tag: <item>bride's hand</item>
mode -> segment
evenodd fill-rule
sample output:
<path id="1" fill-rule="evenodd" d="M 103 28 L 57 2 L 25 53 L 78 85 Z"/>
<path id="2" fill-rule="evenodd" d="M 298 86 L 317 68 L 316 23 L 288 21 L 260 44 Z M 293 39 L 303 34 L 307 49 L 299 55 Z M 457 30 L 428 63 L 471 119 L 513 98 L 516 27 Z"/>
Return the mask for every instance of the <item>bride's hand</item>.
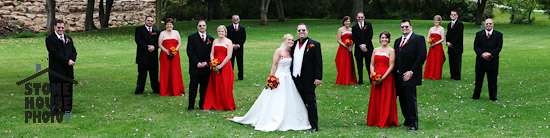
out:
<path id="1" fill-rule="evenodd" d="M 220 70 L 224 67 L 220 65 L 219 65 L 215 67 L 216 70 Z"/>

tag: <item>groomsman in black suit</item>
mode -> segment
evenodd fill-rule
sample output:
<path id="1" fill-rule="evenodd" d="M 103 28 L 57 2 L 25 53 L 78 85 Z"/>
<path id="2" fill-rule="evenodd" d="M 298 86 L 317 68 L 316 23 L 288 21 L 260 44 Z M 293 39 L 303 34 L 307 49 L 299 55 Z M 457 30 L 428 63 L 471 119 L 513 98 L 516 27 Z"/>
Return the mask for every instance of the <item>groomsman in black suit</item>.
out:
<path id="1" fill-rule="evenodd" d="M 485 74 L 487 74 L 488 81 L 489 95 L 491 101 L 497 101 L 497 80 L 499 64 L 499 54 L 502 48 L 503 44 L 503 34 L 500 32 L 493 29 L 494 25 L 493 20 L 489 18 L 485 20 L 485 29 L 477 32 L 474 42 L 474 50 L 476 54 L 476 63 L 475 70 L 476 76 L 474 93 L 472 99 L 476 100 L 479 99 Z"/>
<path id="2" fill-rule="evenodd" d="M 233 65 L 233 68 L 238 65 L 238 80 L 243 80 L 243 62 L 244 44 L 246 40 L 246 34 L 245 27 L 239 24 L 240 20 L 239 16 L 238 15 L 234 15 L 233 14 L 232 19 L 233 24 L 226 26 L 227 30 L 227 38 L 228 38 L 234 43 L 233 45 L 234 51 L 233 49 L 233 54 L 231 60 L 231 65 Z M 238 63 L 234 64 L 235 59 L 236 59 Z"/>
<path id="3" fill-rule="evenodd" d="M 357 12 L 357 24 L 352 27 L 352 40 L 354 41 L 355 45 L 355 51 L 354 53 L 356 61 L 358 73 L 358 80 L 359 78 L 358 84 L 363 84 L 363 67 L 364 65 L 369 74 L 370 70 L 369 64 L 370 65 L 373 48 L 372 40 L 373 36 L 373 31 L 372 24 L 368 22 L 364 21 L 365 17 L 363 12 L 359 12 L 358 14 Z M 370 81 L 370 77 L 366 77 L 369 79 L 369 83 Z"/>
<path id="4" fill-rule="evenodd" d="M 54 26 L 55 32 L 46 38 L 46 45 L 48 53 L 49 65 L 50 72 L 49 73 L 50 88 L 52 89 L 51 95 L 50 99 L 57 99 L 51 101 L 55 101 L 51 108 L 52 113 L 59 113 L 60 108 L 62 112 L 69 112 L 72 110 L 73 92 L 73 87 L 71 82 L 52 74 L 54 72 L 60 75 L 70 79 L 74 79 L 74 67 L 77 57 L 77 53 L 72 38 L 64 33 L 65 29 L 65 23 L 61 20 L 57 20 Z M 59 93 L 63 91 L 67 91 L 69 93 Z"/>
<path id="5" fill-rule="evenodd" d="M 146 83 L 147 73 L 148 71 L 150 76 L 151 87 L 154 93 L 159 93 L 159 85 L 158 72 L 159 68 L 158 49 L 158 36 L 160 33 L 160 31 L 152 26 L 154 22 L 154 18 L 151 16 L 146 16 L 145 25 L 137 27 L 135 31 L 135 41 L 137 45 L 136 63 L 138 64 L 138 79 L 135 91 L 135 94 L 143 94 L 144 89 Z"/>
<path id="6" fill-rule="evenodd" d="M 399 97 L 400 104 L 405 121 L 403 125 L 409 127 L 408 131 L 416 131 L 418 127 L 417 95 L 417 85 L 422 85 L 422 67 L 426 58 L 426 44 L 425 37 L 421 35 L 418 35 L 412 32 L 412 25 L 408 19 L 403 19 L 401 22 L 401 31 L 403 36 L 395 40 L 394 45 L 394 49 L 396 50 L 396 54 L 394 75 L 396 86 L 396 92 Z"/>
<path id="7" fill-rule="evenodd" d="M 293 58 L 291 66 L 291 71 L 293 78 L 295 84 L 299 92 L 308 111 L 308 115 L 309 121 L 312 127 L 311 132 L 314 133 L 318 131 L 318 116 L 316 100 L 315 89 L 317 86 L 322 84 L 322 80 L 323 64 L 321 50 L 321 44 L 318 42 L 308 37 L 308 30 L 305 24 L 302 23 L 297 26 L 297 34 L 299 39 L 295 41 L 295 45 L 291 49 L 291 54 Z"/>
<path id="8" fill-rule="evenodd" d="M 450 71 L 451 79 L 457 80 L 461 80 L 461 66 L 462 62 L 463 44 L 463 38 L 464 26 L 462 22 L 458 20 L 458 16 L 457 11 L 452 10 L 450 15 L 451 21 L 452 22 L 448 24 L 447 29 L 447 33 L 446 38 L 447 42 L 446 44 L 448 48 L 449 66 Z"/>
<path id="9" fill-rule="evenodd" d="M 206 33 L 207 26 L 205 20 L 199 20 L 197 26 L 198 32 L 188 36 L 187 50 L 187 54 L 189 58 L 189 72 L 190 76 L 189 93 L 189 101 L 188 110 L 193 110 L 194 108 L 197 91 L 198 86 L 200 85 L 200 95 L 199 108 L 202 109 L 209 80 L 210 70 L 208 64 L 210 60 L 210 54 L 212 46 L 212 42 L 214 38 Z"/>

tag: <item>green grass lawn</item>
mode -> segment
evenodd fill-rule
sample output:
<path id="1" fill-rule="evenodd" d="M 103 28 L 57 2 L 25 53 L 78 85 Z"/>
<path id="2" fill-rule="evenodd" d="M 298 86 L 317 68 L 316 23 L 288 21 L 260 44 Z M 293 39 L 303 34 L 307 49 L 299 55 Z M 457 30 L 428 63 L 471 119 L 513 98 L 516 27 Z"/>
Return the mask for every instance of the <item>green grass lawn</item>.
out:
<path id="1" fill-rule="evenodd" d="M 495 24 L 495 29 L 504 33 L 504 44 L 501 54 L 498 84 L 498 102 L 489 101 L 486 80 L 482 93 L 481 100 L 474 101 L 470 100 L 474 89 L 474 74 L 475 56 L 472 45 L 475 34 L 481 27 L 466 22 L 464 36 L 464 49 L 461 81 L 449 80 L 448 62 L 444 64 L 443 80 L 424 80 L 423 85 L 418 87 L 419 130 L 415 132 L 407 132 L 405 127 L 380 128 L 366 126 L 366 120 L 370 90 L 369 85 L 355 85 L 345 86 L 335 85 L 336 71 L 334 60 L 337 51 L 336 32 L 340 26 L 341 20 L 319 20 L 315 19 L 299 20 L 292 19 L 280 24 L 272 19 L 269 26 L 260 26 L 258 20 L 244 20 L 240 23 L 247 26 L 248 39 L 245 45 L 245 81 L 235 81 L 234 97 L 237 107 L 237 111 L 228 111 L 200 110 L 186 111 L 188 96 L 174 97 L 162 97 L 152 94 L 148 83 L 144 95 L 133 94 L 137 77 L 137 67 L 135 60 L 134 26 L 106 29 L 94 31 L 68 34 L 73 37 L 78 53 L 75 69 L 75 78 L 81 83 L 75 86 L 73 112 L 70 123 L 26 123 L 24 118 L 25 104 L 24 85 L 18 86 L 14 83 L 35 73 L 35 64 L 42 64 L 43 68 L 47 67 L 47 53 L 44 37 L 12 39 L 0 39 L 0 96 L 4 104 L 0 105 L 0 136 L 6 137 L 185 137 L 366 137 L 546 137 L 550 135 L 550 92 L 549 70 L 550 66 L 550 25 L 546 18 L 537 18 L 536 23 L 532 25 Z M 271 67 L 272 54 L 282 41 L 283 34 L 288 33 L 295 35 L 296 25 L 301 22 L 308 24 L 311 38 L 321 42 L 324 61 L 323 85 L 316 89 L 319 112 L 320 132 L 312 134 L 308 131 L 268 132 L 254 131 L 252 126 L 240 125 L 223 119 L 226 117 L 240 116 L 244 115 L 259 95 Z M 392 33 L 391 42 L 400 36 L 399 20 L 367 20 L 373 24 L 375 36 L 373 40 L 375 47 L 379 46 L 377 34 L 385 29 Z M 196 31 L 196 22 L 178 22 L 174 25 L 182 34 L 183 47 L 187 44 L 186 36 Z M 426 36 L 429 28 L 434 24 L 431 20 L 412 20 L 413 32 Z M 181 54 L 181 62 L 184 84 L 187 93 L 189 84 L 188 61 L 186 54 Z M 229 20 L 208 22 L 209 28 L 207 32 L 213 35 L 218 24 L 230 24 Z M 47 75 L 43 75 L 30 82 L 47 82 Z M 404 121 L 399 108 L 399 124 Z M 35 109 L 42 112 L 47 109 Z"/>

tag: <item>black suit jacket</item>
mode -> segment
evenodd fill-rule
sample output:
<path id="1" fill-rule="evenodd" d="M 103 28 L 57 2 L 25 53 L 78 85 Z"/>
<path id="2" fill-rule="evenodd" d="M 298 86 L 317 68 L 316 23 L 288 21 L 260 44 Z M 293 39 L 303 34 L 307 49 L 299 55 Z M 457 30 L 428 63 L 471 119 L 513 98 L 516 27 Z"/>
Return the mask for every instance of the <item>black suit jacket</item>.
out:
<path id="1" fill-rule="evenodd" d="M 396 82 L 397 82 L 403 86 L 413 86 L 422 84 L 422 67 L 426 58 L 426 45 L 425 36 L 419 35 L 412 33 L 408 41 L 406 41 L 404 46 L 400 50 L 400 46 L 402 37 L 396 39 L 394 43 L 394 47 L 396 54 L 395 64 L 396 70 L 395 68 L 395 73 L 399 72 L 398 74 L 402 74 L 408 71 L 413 71 L 413 77 L 407 81 L 403 82 L 402 78 L 397 78 Z M 401 75 L 397 75 L 395 76 L 399 76 Z"/>
<path id="2" fill-rule="evenodd" d="M 64 37 L 66 43 L 59 39 L 56 34 L 52 34 L 47 37 L 45 41 L 48 52 L 49 65 L 49 69 L 70 79 L 74 79 L 74 73 L 73 66 L 68 65 L 69 60 L 76 62 L 77 54 L 76 50 L 74 46 L 73 39 L 69 36 L 65 34 Z M 66 82 L 70 80 L 64 80 L 60 78 L 56 77 L 50 73 L 49 76 L 49 80 L 52 82 Z"/>
<path id="3" fill-rule="evenodd" d="M 187 49 L 187 54 L 189 58 L 189 72 L 191 75 L 198 74 L 204 75 L 208 75 L 210 70 L 208 67 L 202 68 L 198 68 L 197 65 L 198 62 L 209 62 L 210 60 L 210 54 L 214 38 L 207 34 L 206 33 L 206 38 L 205 42 L 203 42 L 198 32 L 188 36 Z"/>
<path id="4" fill-rule="evenodd" d="M 240 24 L 237 31 L 235 31 L 235 27 L 234 29 L 233 24 L 229 24 L 231 25 L 226 26 L 227 30 L 227 38 L 228 38 L 235 44 L 239 44 L 240 46 L 240 48 L 232 52 L 235 54 L 242 54 L 243 52 L 244 44 L 246 40 L 246 32 L 245 27 Z"/>
<path id="5" fill-rule="evenodd" d="M 352 40 L 354 41 L 355 47 L 355 51 L 360 51 L 359 45 L 362 44 L 366 44 L 368 51 L 368 52 L 372 52 L 373 48 L 372 40 L 373 36 L 373 31 L 372 24 L 369 22 L 364 21 L 364 27 L 362 31 L 358 23 L 353 26 L 352 29 Z"/>
<path id="6" fill-rule="evenodd" d="M 454 48 L 448 48 L 448 53 L 451 54 L 459 54 L 463 53 L 463 39 L 464 25 L 458 18 L 454 25 L 454 27 L 451 26 L 452 22 L 447 25 L 447 30 L 446 41 L 451 43 L 453 47 Z"/>
<path id="7" fill-rule="evenodd" d="M 476 57 L 476 67 L 482 67 L 488 69 L 493 69 L 498 68 L 499 63 L 499 54 L 502 48 L 503 44 L 503 35 L 500 31 L 493 30 L 493 33 L 488 39 L 485 30 L 482 30 L 478 32 L 477 31 L 476 36 L 474 42 L 474 50 L 477 56 Z M 492 56 L 490 61 L 485 60 L 481 55 L 485 52 L 489 52 Z"/>
<path id="8" fill-rule="evenodd" d="M 301 46 L 306 46 L 304 53 L 301 71 L 301 80 L 299 80 L 303 86 L 296 86 L 298 87 L 302 87 L 305 89 L 315 89 L 316 86 L 313 83 L 315 79 L 322 80 L 323 66 L 322 56 L 321 51 L 321 44 L 318 42 L 309 38 L 307 38 L 307 44 L 305 43 Z M 291 55 L 293 56 L 295 51 L 296 45 L 300 42 L 298 41 L 299 40 L 295 41 L 295 45 L 291 47 Z M 293 71 L 293 64 L 291 64 L 291 74 Z M 292 63 L 293 61 L 294 63 L 294 57 L 293 59 Z"/>
<path id="9" fill-rule="evenodd" d="M 160 31 L 157 29 L 153 27 L 152 29 L 152 33 L 150 34 L 147 30 L 144 24 L 143 26 L 137 27 L 135 31 L 135 41 L 137 45 L 136 62 L 137 64 L 158 65 L 158 36 L 160 35 Z M 148 45 L 153 45 L 156 49 L 152 52 L 150 52 L 146 49 L 148 49 Z"/>

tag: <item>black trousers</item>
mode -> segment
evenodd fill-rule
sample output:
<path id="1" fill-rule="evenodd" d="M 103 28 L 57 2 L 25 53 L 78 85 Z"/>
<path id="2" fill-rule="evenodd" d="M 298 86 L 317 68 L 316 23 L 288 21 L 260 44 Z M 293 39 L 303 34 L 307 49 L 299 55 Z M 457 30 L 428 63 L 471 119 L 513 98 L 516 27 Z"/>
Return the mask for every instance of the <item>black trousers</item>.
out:
<path id="1" fill-rule="evenodd" d="M 158 74 L 159 67 L 158 69 L 158 64 L 154 65 L 140 64 L 138 64 L 138 80 L 136 86 L 135 93 L 138 94 L 143 93 L 146 82 L 147 74 L 148 71 L 150 76 L 151 88 L 152 88 L 154 93 L 159 93 L 159 83 Z"/>
<path id="2" fill-rule="evenodd" d="M 356 60 L 358 77 L 358 83 L 361 84 L 362 84 L 363 80 L 363 67 L 365 67 L 367 71 L 367 74 L 370 73 L 370 65 L 372 53 L 372 51 L 370 50 L 366 52 L 363 52 L 359 49 L 355 49 L 355 53 L 354 55 Z M 369 83 L 371 82 L 371 78 L 370 77 L 366 77 L 369 79 Z M 367 76 L 369 76 L 368 74 Z"/>
<path id="3" fill-rule="evenodd" d="M 243 52 L 244 52 L 242 48 L 239 49 L 239 50 L 234 53 L 236 54 L 233 54 L 231 59 L 231 63 L 233 67 L 234 70 L 235 66 L 238 66 L 238 78 L 239 80 L 243 80 Z M 235 58 L 237 61 L 237 65 L 235 65 Z"/>
<path id="4" fill-rule="evenodd" d="M 482 88 L 483 83 L 485 75 L 486 74 L 487 74 L 488 82 L 489 94 L 490 100 L 497 100 L 497 81 L 498 71 L 498 67 L 496 68 L 489 69 L 481 67 L 476 66 L 475 73 L 476 73 L 475 86 L 474 93 L 472 99 L 479 99 Z"/>
<path id="5" fill-rule="evenodd" d="M 197 93 L 197 89 L 200 84 L 199 94 L 200 92 L 199 109 L 202 109 L 204 104 L 205 96 L 206 93 L 209 80 L 209 74 L 202 75 L 196 74 L 190 74 L 189 94 L 189 102 L 188 109 L 194 109 L 195 105 L 195 101 Z"/>
<path id="6" fill-rule="evenodd" d="M 405 121 L 403 125 L 406 126 L 414 127 L 418 128 L 418 121 L 417 100 L 417 91 L 416 86 L 403 86 L 400 85 L 396 86 L 397 95 L 399 96 L 399 98 L 400 104 L 402 112 L 402 113 L 405 119 Z"/>
<path id="7" fill-rule="evenodd" d="M 461 73 L 462 57 L 462 53 L 458 54 L 448 54 L 449 60 L 449 67 L 450 71 L 451 79 L 457 80 L 461 80 Z"/>
<path id="8" fill-rule="evenodd" d="M 60 110 L 63 112 L 72 110 L 73 94 L 73 87 L 72 83 L 64 81 L 50 81 L 50 96 L 51 94 L 50 101 L 51 105 L 50 110 L 59 113 L 58 111 Z"/>
<path id="9" fill-rule="evenodd" d="M 312 128 L 313 129 L 317 129 L 318 131 L 318 116 L 316 100 L 315 90 L 312 90 L 298 89 L 299 92 L 305 105 L 308 112 L 308 116 L 310 124 Z"/>

